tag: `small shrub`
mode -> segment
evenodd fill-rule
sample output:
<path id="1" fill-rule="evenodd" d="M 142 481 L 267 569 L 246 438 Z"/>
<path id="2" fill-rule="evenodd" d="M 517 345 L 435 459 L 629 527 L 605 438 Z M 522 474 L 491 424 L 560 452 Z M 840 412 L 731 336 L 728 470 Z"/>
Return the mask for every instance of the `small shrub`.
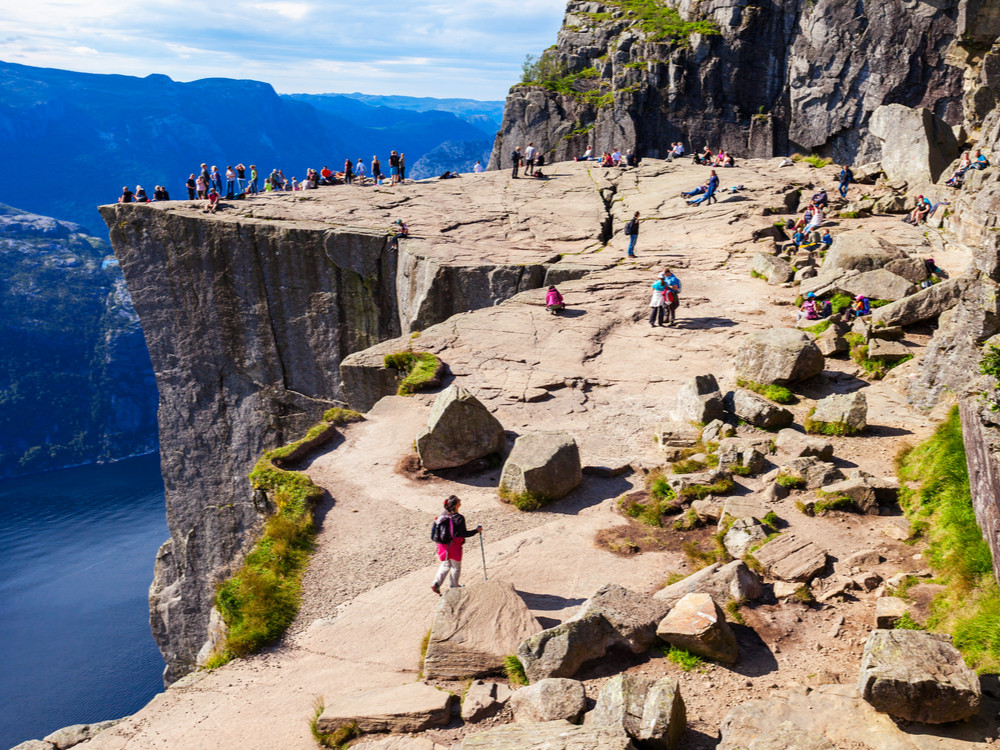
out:
<path id="1" fill-rule="evenodd" d="M 672 585 L 682 580 L 687 577 L 685 575 L 677 572 L 671 572 L 667 577 L 665 581 L 664 586 L 665 587 Z"/>
<path id="2" fill-rule="evenodd" d="M 751 553 L 746 553 L 742 559 L 749 569 L 755 572 L 759 575 L 765 575 L 766 573 L 763 566 L 755 556 Z"/>
<path id="3" fill-rule="evenodd" d="M 685 649 L 674 646 L 671 646 L 667 654 L 667 659 L 677 665 L 684 671 L 690 671 L 697 668 L 703 664 L 703 659 L 699 656 L 692 653 Z"/>
<path id="4" fill-rule="evenodd" d="M 681 517 L 674 522 L 673 529 L 684 532 L 693 530 L 701 526 L 702 522 L 697 513 L 692 509 L 688 509 Z"/>
<path id="5" fill-rule="evenodd" d="M 755 270 L 751 270 L 750 275 L 754 278 L 760 279 L 766 281 L 767 281 L 768 277 L 760 273 Z"/>
<path id="6" fill-rule="evenodd" d="M 855 509 L 855 504 L 851 498 L 844 496 L 836 496 L 816 502 L 814 506 L 814 514 L 823 515 L 832 511 L 847 511 Z"/>
<path id="7" fill-rule="evenodd" d="M 667 478 L 661 471 L 657 470 L 650 473 L 646 481 L 648 491 L 653 498 L 659 501 L 667 501 L 676 499 L 676 495 Z"/>
<path id="8" fill-rule="evenodd" d="M 707 463 L 701 461 L 690 459 L 683 459 L 674 463 L 672 467 L 672 473 L 677 474 L 687 474 L 701 471 L 707 468 Z M 716 456 L 716 462 L 718 460 Z"/>
<path id="9" fill-rule="evenodd" d="M 775 477 L 775 483 L 790 490 L 805 488 L 806 483 L 805 479 L 799 476 L 787 474 L 780 474 Z"/>
<path id="10" fill-rule="evenodd" d="M 839 212 L 838 217 L 844 219 L 856 219 L 861 218 L 861 212 L 854 210 L 848 210 Z"/>
<path id="11" fill-rule="evenodd" d="M 762 520 L 766 524 L 772 528 L 777 528 L 782 521 L 773 510 L 767 513 Z"/>
<path id="12" fill-rule="evenodd" d="M 436 376 L 440 363 L 439 358 L 430 352 L 403 351 L 385 355 L 383 364 L 385 368 L 405 372 L 406 375 L 397 388 L 397 395 L 408 396 L 420 390 L 440 385 Z"/>
<path id="13" fill-rule="evenodd" d="M 745 600 L 730 599 L 725 606 L 725 610 L 730 620 L 741 625 L 745 625 L 745 619 L 740 608 L 745 604 Z"/>
<path id="14" fill-rule="evenodd" d="M 711 564 L 717 561 L 715 553 L 702 550 L 698 542 L 694 541 L 687 541 L 683 544 L 682 549 L 689 561 L 699 569 Z"/>
<path id="15" fill-rule="evenodd" d="M 680 497 L 686 500 L 702 499 L 709 495 L 714 495 L 718 496 L 725 495 L 733 489 L 734 485 L 733 481 L 728 478 L 723 478 L 711 484 L 694 484 L 683 487 L 680 491 Z"/>
<path id="16" fill-rule="evenodd" d="M 922 630 L 925 628 L 915 621 L 911 616 L 909 612 L 904 612 L 904 614 L 898 619 L 894 625 L 894 629 L 909 630 Z"/>
<path id="17" fill-rule="evenodd" d="M 919 578 L 912 575 L 907 575 L 898 586 L 888 588 L 886 593 L 890 596 L 897 597 L 909 601 L 910 599 L 909 590 L 920 582 Z"/>
<path id="18" fill-rule="evenodd" d="M 800 602 L 807 604 L 811 604 L 815 602 L 815 599 L 812 590 L 808 584 L 803 584 L 802 586 L 798 587 L 792 595 L 792 598 Z"/>
<path id="19" fill-rule="evenodd" d="M 728 471 L 735 475 L 743 477 L 751 476 L 753 473 L 749 466 L 745 466 L 741 464 L 735 464 L 728 467 Z"/>
<path id="20" fill-rule="evenodd" d="M 833 323 L 828 318 L 827 320 L 823 320 L 816 324 L 802 329 L 803 330 L 812 333 L 813 335 L 818 336 L 825 332 Z"/>
<path id="21" fill-rule="evenodd" d="M 833 296 L 830 301 L 833 314 L 837 314 L 850 307 L 853 301 L 851 297 L 845 294 L 838 293 Z"/>
<path id="22" fill-rule="evenodd" d="M 501 485 L 498 491 L 498 495 L 503 502 L 507 503 L 524 512 L 529 512 L 538 510 L 549 504 L 552 500 L 547 497 L 529 492 L 520 493 L 516 493 L 510 490 L 505 486 Z"/>
<path id="23" fill-rule="evenodd" d="M 314 738 L 319 745 L 334 750 L 342 750 L 347 747 L 349 742 L 359 737 L 361 733 L 356 722 L 352 722 L 343 726 L 332 732 L 325 733 L 320 731 L 318 727 L 318 721 L 324 710 L 325 706 L 322 699 L 317 699 L 314 704 L 314 714 L 310 722 L 310 729 Z"/>
<path id="24" fill-rule="evenodd" d="M 509 681 L 513 684 L 521 686 L 525 686 L 529 684 L 523 665 L 517 655 L 507 655 L 504 659 L 504 671 Z"/>
<path id="25" fill-rule="evenodd" d="M 737 379 L 737 385 L 757 393 L 779 404 L 796 404 L 798 400 L 787 387 L 774 384 L 763 384 L 741 379 Z"/>
<path id="26" fill-rule="evenodd" d="M 815 515 L 815 505 L 812 501 L 807 503 L 800 500 L 795 500 L 795 508 L 805 515 L 811 517 Z"/>

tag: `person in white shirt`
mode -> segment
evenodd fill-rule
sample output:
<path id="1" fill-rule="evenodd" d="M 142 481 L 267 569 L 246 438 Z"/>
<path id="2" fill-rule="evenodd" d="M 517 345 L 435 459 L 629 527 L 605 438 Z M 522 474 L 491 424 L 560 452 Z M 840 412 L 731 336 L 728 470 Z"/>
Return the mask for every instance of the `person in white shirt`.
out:
<path id="1" fill-rule="evenodd" d="M 675 156 L 679 157 L 683 155 L 685 151 L 682 142 L 677 142 L 674 148 L 674 152 Z"/>
<path id="2" fill-rule="evenodd" d="M 619 166 L 621 162 L 621 156 L 620 151 L 615 147 L 611 156 L 614 166 Z"/>
<path id="3" fill-rule="evenodd" d="M 524 152 L 525 172 L 527 174 L 531 174 L 535 165 L 536 150 L 532 142 L 530 142 Z"/>
<path id="4" fill-rule="evenodd" d="M 474 173 L 479 173 L 483 172 L 483 167 L 480 161 L 478 160 L 477 160 L 473 169 Z"/>
<path id="5" fill-rule="evenodd" d="M 588 145 L 587 149 L 582 157 L 577 157 L 576 161 L 588 161 L 593 159 L 593 147 L 590 145 Z"/>
<path id="6" fill-rule="evenodd" d="M 354 169 L 354 173 L 360 184 L 363 184 L 366 176 L 366 166 L 362 159 L 359 157 L 355 164 Z"/>

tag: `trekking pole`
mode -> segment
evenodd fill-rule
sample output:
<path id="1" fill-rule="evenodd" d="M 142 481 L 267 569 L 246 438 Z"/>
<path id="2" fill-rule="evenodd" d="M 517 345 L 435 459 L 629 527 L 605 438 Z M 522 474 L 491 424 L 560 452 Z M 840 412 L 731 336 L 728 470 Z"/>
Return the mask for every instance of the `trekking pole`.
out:
<path id="1" fill-rule="evenodd" d="M 482 532 L 478 535 L 480 536 L 481 549 L 483 565 L 484 573 L 484 580 L 488 580 L 488 576 L 487 576 L 485 556 L 484 545 L 483 541 Z"/>

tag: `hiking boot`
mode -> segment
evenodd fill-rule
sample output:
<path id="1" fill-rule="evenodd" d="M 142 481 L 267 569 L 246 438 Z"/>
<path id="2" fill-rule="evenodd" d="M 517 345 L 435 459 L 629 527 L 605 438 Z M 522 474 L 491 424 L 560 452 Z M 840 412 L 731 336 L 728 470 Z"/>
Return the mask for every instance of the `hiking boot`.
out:
<path id="1" fill-rule="evenodd" d="M 440 588 L 439 584 L 435 583 L 433 583 L 431 587 L 432 591 L 436 594 L 440 596 L 441 594 Z"/>

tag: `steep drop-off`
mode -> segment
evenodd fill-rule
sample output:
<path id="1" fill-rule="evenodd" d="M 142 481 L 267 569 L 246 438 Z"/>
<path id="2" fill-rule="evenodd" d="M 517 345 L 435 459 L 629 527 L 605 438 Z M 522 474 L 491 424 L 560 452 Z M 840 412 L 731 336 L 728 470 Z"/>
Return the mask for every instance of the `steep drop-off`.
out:
<path id="1" fill-rule="evenodd" d="M 537 81 L 512 87 L 490 162 L 492 167 L 508 166 L 511 149 L 533 142 L 554 161 L 581 155 L 589 142 L 597 152 L 634 148 L 640 156 L 664 157 L 672 141 L 680 140 L 690 149 L 723 148 L 739 157 L 764 157 L 798 150 L 858 163 L 878 159 L 878 143 L 867 134 L 867 119 L 878 106 L 891 103 L 926 107 L 953 126 L 963 124 L 963 78 L 980 63 L 1000 29 L 994 7 L 971 0 L 948 0 L 934 4 L 888 0 L 859 3 L 854 0 L 781 0 L 776 3 L 718 0 L 666 2 L 658 13 L 630 0 L 600 3 L 571 0 L 555 46 L 542 54 L 547 70 Z"/>
<path id="2" fill-rule="evenodd" d="M 138 319 L 127 294 L 124 281 L 106 241 L 86 234 L 81 226 L 0 205 L 0 469 L 0 479 L 78 464 L 116 459 L 153 451 L 156 445 L 155 386 Z"/>

